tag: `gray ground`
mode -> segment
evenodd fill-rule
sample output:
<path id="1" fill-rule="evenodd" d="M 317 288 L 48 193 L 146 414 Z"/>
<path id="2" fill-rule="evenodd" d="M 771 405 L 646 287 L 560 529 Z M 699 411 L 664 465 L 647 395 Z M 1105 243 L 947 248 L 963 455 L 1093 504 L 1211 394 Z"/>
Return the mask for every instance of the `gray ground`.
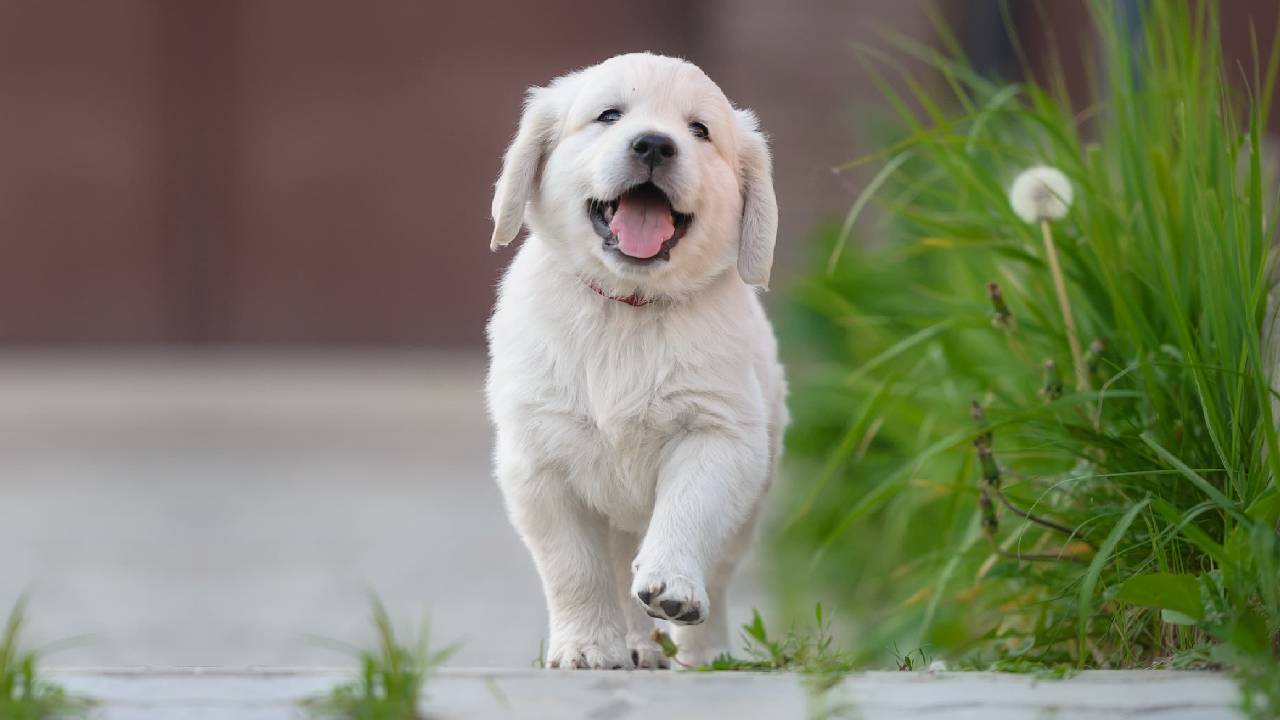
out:
<path id="1" fill-rule="evenodd" d="M 1042 681 L 1033 676 L 986 673 L 865 673 L 848 676 L 826 693 L 811 692 L 800 677 L 789 674 L 558 671 L 448 669 L 428 680 L 427 716 L 436 720 L 639 720 L 652 717 L 664 720 L 783 720 L 798 719 L 891 720 L 940 717 L 949 720 L 1120 720 L 1201 720 L 1242 717 L 1234 708 L 1238 694 L 1230 679 L 1220 674 L 1156 671 L 1093 671 L 1062 681 Z M 99 698 L 98 717 L 102 720 L 283 720 L 301 717 L 295 703 L 301 698 L 314 697 L 348 676 L 330 671 L 277 669 L 253 672 L 148 671 L 144 673 L 109 671 L 67 671 L 54 676 L 73 691 Z"/>
<path id="2" fill-rule="evenodd" d="M 395 617 L 409 622 L 429 613 L 435 639 L 464 643 L 453 661 L 459 665 L 524 667 L 535 657 L 545 632 L 544 606 L 536 574 L 507 520 L 488 469 L 489 434 L 482 402 L 483 357 L 476 355 L 207 351 L 199 354 L 74 352 L 0 354 L 0 612 L 29 588 L 32 641 L 46 642 L 84 633 L 95 634 L 87 643 L 48 659 L 54 665 L 277 665 L 342 664 L 345 659 L 306 640 L 306 633 L 351 641 L 367 639 L 368 591 L 377 590 Z M 737 583 L 732 622 L 742 621 L 758 598 L 748 562 Z"/>

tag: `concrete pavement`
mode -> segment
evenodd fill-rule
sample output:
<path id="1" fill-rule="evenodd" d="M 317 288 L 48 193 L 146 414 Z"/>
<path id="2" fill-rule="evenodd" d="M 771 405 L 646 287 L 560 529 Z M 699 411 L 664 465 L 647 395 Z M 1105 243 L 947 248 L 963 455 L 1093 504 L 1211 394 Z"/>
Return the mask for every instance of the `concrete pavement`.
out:
<path id="1" fill-rule="evenodd" d="M 1162 671 L 1093 671 L 1065 680 L 1040 680 L 1033 676 L 986 673 L 862 673 L 848 676 L 827 692 L 814 692 L 803 679 L 791 674 L 498 670 L 451 668 L 429 678 L 423 711 L 434 720 L 639 720 L 646 717 L 667 720 L 781 720 L 800 719 L 896 720 L 925 717 L 964 720 L 1021 720 L 1029 717 L 1059 720 L 1205 720 L 1238 718 L 1235 684 L 1221 674 Z M 64 671 L 54 677 L 72 690 L 100 698 L 99 716 L 104 720 L 282 720 L 303 717 L 296 701 L 319 694 L 350 676 L 333 670 L 285 669 L 234 672 L 190 669 L 139 671 Z"/>
<path id="2" fill-rule="evenodd" d="M 407 623 L 429 615 L 438 642 L 462 642 L 454 663 L 472 666 L 528 667 L 545 635 L 544 605 L 536 573 L 506 518 L 489 470 L 489 431 L 482 400 L 484 358 L 478 354 L 212 350 L 192 353 L 72 351 L 0 354 L 0 613 L 24 590 L 30 590 L 30 640 L 39 644 L 90 633 L 88 642 L 47 659 L 53 665 L 336 665 L 345 659 L 307 640 L 308 633 L 358 643 L 370 638 L 368 592 L 377 591 L 394 617 Z M 759 598 L 747 568 L 732 610 L 734 622 L 746 621 Z"/>

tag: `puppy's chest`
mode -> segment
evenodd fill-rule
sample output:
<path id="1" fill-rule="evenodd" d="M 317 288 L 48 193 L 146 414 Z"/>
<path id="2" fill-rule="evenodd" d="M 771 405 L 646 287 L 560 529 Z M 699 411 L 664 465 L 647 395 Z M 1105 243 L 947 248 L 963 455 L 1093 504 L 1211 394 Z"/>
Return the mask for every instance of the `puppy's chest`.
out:
<path id="1" fill-rule="evenodd" d="M 689 402 L 686 382 L 678 368 L 670 364 L 630 363 L 623 357 L 613 357 L 611 364 L 589 359 L 575 367 L 560 362 L 550 385 L 556 388 L 554 400 L 543 407 L 544 448 L 566 471 L 566 478 L 584 500 L 624 528 L 642 530 L 652 506 L 661 462 L 670 443 L 678 439 L 698 410 L 696 404 Z"/>
<path id="2" fill-rule="evenodd" d="M 678 430 L 685 416 L 694 409 L 680 399 L 681 394 L 677 379 L 662 375 L 651 369 L 647 371 L 584 372 L 556 383 L 560 387 L 567 402 L 557 410 L 572 416 L 585 439 L 601 453 L 613 456 L 629 456 L 650 448 Z"/>

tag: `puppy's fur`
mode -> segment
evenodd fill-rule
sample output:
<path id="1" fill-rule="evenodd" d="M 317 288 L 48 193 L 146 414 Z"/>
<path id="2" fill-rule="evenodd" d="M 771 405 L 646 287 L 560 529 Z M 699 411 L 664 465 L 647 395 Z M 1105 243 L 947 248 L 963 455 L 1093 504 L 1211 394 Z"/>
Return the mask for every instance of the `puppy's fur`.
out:
<path id="1" fill-rule="evenodd" d="M 748 541 L 764 494 L 772 479 L 786 422 L 785 383 L 772 330 L 753 289 L 768 285 L 778 219 L 768 149 L 751 112 L 735 109 L 702 70 L 682 60 L 646 54 L 622 55 L 530 90 L 517 134 L 506 155 L 493 202 L 493 249 L 510 243 L 524 224 L 531 231 L 505 274 L 488 330 L 491 358 L 486 394 L 496 431 L 495 470 L 512 522 L 529 548 L 543 582 L 551 627 L 546 663 L 561 668 L 665 667 L 662 651 L 651 638 L 654 617 L 672 621 L 681 663 L 703 663 L 727 648 L 725 587 Z M 626 256 L 592 212 L 647 181 L 663 192 L 675 218 L 688 218 L 685 233 L 664 257 L 647 260 Z M 675 149 L 656 166 L 638 154 L 637 137 L 665 135 Z"/>

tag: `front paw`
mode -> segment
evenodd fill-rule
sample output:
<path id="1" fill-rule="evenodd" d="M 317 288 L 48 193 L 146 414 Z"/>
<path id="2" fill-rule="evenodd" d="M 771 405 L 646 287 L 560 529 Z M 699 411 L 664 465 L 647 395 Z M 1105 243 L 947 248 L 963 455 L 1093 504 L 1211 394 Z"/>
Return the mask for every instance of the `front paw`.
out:
<path id="1" fill-rule="evenodd" d="M 665 572 L 659 569 L 650 570 L 643 564 L 637 563 L 632 590 L 633 595 L 651 617 L 684 625 L 696 625 L 705 621 L 709 612 L 709 600 L 703 584 L 687 575 Z"/>
<path id="2" fill-rule="evenodd" d="M 562 638 L 553 637 L 547 652 L 546 667 L 553 669 L 630 669 L 634 666 L 626 644 L 621 638 L 605 637 L 576 637 L 570 635 Z"/>

